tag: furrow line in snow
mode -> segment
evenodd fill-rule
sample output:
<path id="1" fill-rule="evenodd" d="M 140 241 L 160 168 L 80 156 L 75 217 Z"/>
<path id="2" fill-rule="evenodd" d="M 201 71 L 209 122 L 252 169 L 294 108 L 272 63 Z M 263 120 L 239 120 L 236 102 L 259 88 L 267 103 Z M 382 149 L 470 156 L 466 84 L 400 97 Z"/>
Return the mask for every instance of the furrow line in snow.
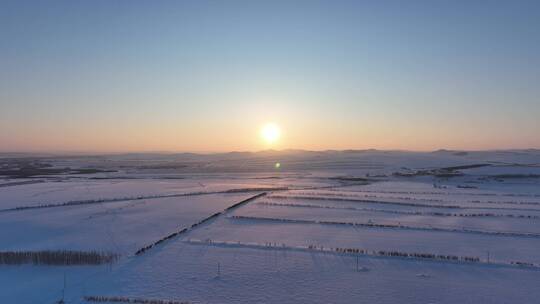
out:
<path id="1" fill-rule="evenodd" d="M 232 189 L 221 191 L 192 192 L 187 193 L 183 193 L 160 195 L 152 195 L 131 197 L 117 198 L 94 199 L 86 200 L 71 201 L 60 203 L 55 203 L 35 205 L 23 206 L 4 209 L 0 209 L 0 213 L 6 212 L 21 211 L 36 209 L 65 207 L 94 204 L 110 203 L 141 200 L 179 197 L 203 195 L 219 194 L 240 193 L 244 193 L 264 191 L 279 191 L 288 190 L 288 187 L 278 187 L 276 188 L 246 188 Z"/>
<path id="2" fill-rule="evenodd" d="M 263 206 L 289 207 L 296 208 L 315 208 L 322 209 L 343 210 L 347 210 L 365 212 L 376 212 L 394 214 L 413 215 L 430 216 L 453 217 L 504 217 L 520 219 L 532 219 L 539 220 L 540 216 L 533 215 L 513 214 L 480 213 L 454 213 L 434 212 L 412 211 L 370 208 L 343 207 L 329 206 L 322 205 L 308 204 L 277 203 L 269 202 L 259 202 L 256 204 Z"/>
<path id="3" fill-rule="evenodd" d="M 4 183 L 0 184 L 0 188 L 4 187 L 8 187 L 17 186 L 34 184 L 41 183 L 45 182 L 45 180 L 31 180 L 27 181 L 21 181 Z"/>
<path id="4" fill-rule="evenodd" d="M 272 218 L 268 217 L 240 216 L 231 216 L 230 219 L 237 220 L 247 220 L 262 221 L 297 224 L 315 224 L 324 225 L 345 226 L 359 228 L 371 228 L 394 229 L 441 232 L 460 233 L 466 233 L 488 235 L 493 236 L 538 238 L 540 238 L 540 234 L 536 233 L 522 232 L 496 231 L 486 230 L 480 230 L 465 228 L 452 228 L 430 227 L 410 226 L 399 224 L 380 224 L 367 222 L 367 223 L 348 222 L 326 221 L 295 219 Z"/>
<path id="5" fill-rule="evenodd" d="M 338 201 L 358 203 L 369 204 L 378 204 L 399 206 L 414 207 L 436 208 L 447 209 L 475 209 L 498 210 L 506 210 L 527 211 L 540 212 L 540 209 L 528 208 L 517 208 L 511 207 L 507 208 L 499 207 L 478 207 L 468 206 L 454 205 L 432 204 L 428 204 L 408 202 L 397 202 L 366 199 L 345 198 L 341 197 L 308 196 L 298 195 L 272 195 L 267 198 L 291 200 L 298 199 L 308 200 L 323 201 Z"/>
<path id="6" fill-rule="evenodd" d="M 266 192 L 263 192 L 256 195 L 250 197 L 234 204 L 228 207 L 222 211 L 215 213 L 208 217 L 203 219 L 198 222 L 191 225 L 192 226 L 182 228 L 182 229 L 172 233 L 158 240 L 151 244 L 141 248 L 135 252 L 136 256 L 140 255 L 162 243 L 166 241 L 188 232 L 196 228 L 205 223 L 207 223 L 213 219 L 215 219 L 221 215 L 226 214 L 235 209 L 249 202 L 258 198 L 266 195 Z"/>
<path id="7" fill-rule="evenodd" d="M 408 196 L 381 196 L 374 194 L 359 194 L 355 192 L 346 192 L 348 193 L 333 191 L 325 191 L 321 192 L 307 191 L 295 191 L 290 193 L 294 195 L 317 197 L 321 196 L 324 197 L 337 197 L 363 199 L 390 199 L 394 200 L 417 201 L 437 203 L 447 203 L 451 204 L 460 203 L 489 204 L 501 204 L 522 205 L 526 205 L 539 206 L 540 202 L 534 201 L 498 201 L 488 200 L 484 201 L 476 200 L 459 201 L 453 200 L 445 200 L 437 198 L 431 198 Z"/>
<path id="8" fill-rule="evenodd" d="M 324 197 L 320 196 L 314 197 L 315 196 L 292 195 L 272 195 L 267 198 L 288 199 L 300 199 L 311 200 L 334 201 L 344 201 L 348 202 L 369 203 L 381 204 L 402 206 L 419 207 L 441 208 L 460 209 L 463 207 L 456 205 L 435 205 L 418 203 L 400 202 L 381 201 L 377 200 L 361 199 L 350 198 L 332 197 Z"/>
<path id="9" fill-rule="evenodd" d="M 483 193 L 479 192 L 475 193 L 459 192 L 452 192 L 430 191 L 400 191 L 378 190 L 363 190 L 359 191 L 353 191 L 360 193 L 377 193 L 400 194 L 433 195 L 460 195 L 481 196 L 504 197 L 540 197 L 540 194 L 532 193 L 525 194 L 515 193 Z"/>

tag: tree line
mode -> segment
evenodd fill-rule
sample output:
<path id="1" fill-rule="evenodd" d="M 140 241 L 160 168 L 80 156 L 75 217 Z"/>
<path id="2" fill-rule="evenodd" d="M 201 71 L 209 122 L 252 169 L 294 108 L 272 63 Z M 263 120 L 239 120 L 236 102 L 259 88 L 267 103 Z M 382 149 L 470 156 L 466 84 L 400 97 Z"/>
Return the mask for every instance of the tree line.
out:
<path id="1" fill-rule="evenodd" d="M 217 217 L 226 212 L 238 207 L 262 196 L 266 195 L 266 192 L 264 192 L 248 198 L 232 205 L 228 207 L 223 211 L 215 213 L 210 216 L 199 221 L 193 224 L 188 228 L 184 228 L 178 231 L 168 235 L 164 237 L 149 245 L 143 247 L 136 251 L 134 255 L 140 255 L 160 244 L 179 235 L 187 232 L 192 229 L 193 229 L 202 224 Z"/>
<path id="2" fill-rule="evenodd" d="M 164 300 L 152 299 L 130 298 L 126 297 L 110 296 L 84 296 L 84 300 L 88 302 L 107 302 L 130 303 L 153 304 L 190 304 L 190 302 L 184 301 Z"/>
<path id="3" fill-rule="evenodd" d="M 94 251 L 80 251 L 60 250 L 58 251 L 46 250 L 44 251 L 6 251 L 0 252 L 0 264 L 9 265 L 31 264 L 38 265 L 97 265 L 115 262 L 119 258 L 118 254 Z"/>
<path id="4" fill-rule="evenodd" d="M 179 197 L 205 195 L 218 194 L 241 193 L 252 192 L 270 190 L 275 191 L 289 189 L 285 187 L 277 187 L 275 188 L 240 188 L 221 191 L 203 191 L 183 193 L 147 195 L 143 195 L 131 197 L 107 198 L 103 198 L 83 200 L 76 200 L 59 203 L 51 203 L 22 206 L 4 209 L 0 209 L 0 212 L 22 211 L 25 210 L 49 208 L 63 207 L 93 204 L 109 203 L 140 200 L 151 199 L 166 198 Z"/>

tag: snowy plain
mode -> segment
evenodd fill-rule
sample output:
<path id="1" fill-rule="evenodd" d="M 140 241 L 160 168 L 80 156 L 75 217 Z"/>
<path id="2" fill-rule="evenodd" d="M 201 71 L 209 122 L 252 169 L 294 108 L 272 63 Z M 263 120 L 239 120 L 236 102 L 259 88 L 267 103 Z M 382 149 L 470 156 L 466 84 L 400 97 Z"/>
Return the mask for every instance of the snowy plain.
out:
<path id="1" fill-rule="evenodd" d="M 65 250 L 97 250 L 121 254 L 115 264 L 84 266 L 0 265 L 0 303 L 54 303 L 63 297 L 66 303 L 86 303 L 84 296 L 119 296 L 131 298 L 186 301 L 196 303 L 534 303 L 540 296 L 537 286 L 540 281 L 540 185 L 539 170 L 540 150 L 471 152 L 441 151 L 426 153 L 369 150 L 359 151 L 234 153 L 221 155 L 118 155 L 95 158 L 38 158 L 53 166 L 107 169 L 111 171 L 85 175 L 39 175 L 21 178 L 6 176 L 0 183 L 0 251 Z M 378 251 L 478 257 L 478 262 L 472 262 L 382 255 Z M 166 240 L 140 254 L 135 254 L 138 249 L 164 238 Z M 337 248 L 363 249 L 367 254 L 344 253 Z M 244 200 L 262 193 L 267 194 L 248 201 Z M 187 229 L 171 238 L 166 236 Z M 84 202 L 80 204 L 62 205 L 70 202 Z"/>

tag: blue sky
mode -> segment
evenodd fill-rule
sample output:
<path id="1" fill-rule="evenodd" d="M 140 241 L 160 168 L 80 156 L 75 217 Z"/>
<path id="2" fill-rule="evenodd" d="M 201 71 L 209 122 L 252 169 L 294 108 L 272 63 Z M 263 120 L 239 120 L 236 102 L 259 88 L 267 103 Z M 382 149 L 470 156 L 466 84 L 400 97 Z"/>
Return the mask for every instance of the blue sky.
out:
<path id="1" fill-rule="evenodd" d="M 1 1 L 0 9 L 0 151 L 209 151 L 254 150 L 266 148 L 257 136 L 259 127 L 270 120 L 281 126 L 282 138 L 274 148 L 330 149 L 365 148 L 425 150 L 441 148 L 467 149 L 540 148 L 540 1 L 531 1 Z"/>

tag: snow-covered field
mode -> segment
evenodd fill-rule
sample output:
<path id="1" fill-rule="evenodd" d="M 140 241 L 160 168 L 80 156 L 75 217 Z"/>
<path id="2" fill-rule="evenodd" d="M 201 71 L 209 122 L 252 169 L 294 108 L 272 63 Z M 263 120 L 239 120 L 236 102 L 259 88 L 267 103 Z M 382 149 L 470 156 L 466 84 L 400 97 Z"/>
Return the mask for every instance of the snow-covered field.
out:
<path id="1" fill-rule="evenodd" d="M 540 151 L 459 152 L 448 151 L 425 153 L 361 151 L 357 152 L 294 152 L 256 155 L 184 156 L 164 160 L 156 157 L 111 156 L 108 160 L 53 159 L 52 166 L 88 167 L 117 170 L 113 173 L 97 173 L 89 175 L 49 175 L 15 178 L 7 176 L 0 184 L 0 251 L 76 250 L 113 252 L 121 255 L 117 263 L 92 266 L 0 265 L 0 303 L 53 303 L 63 297 L 67 303 L 85 303 L 84 296 L 119 296 L 132 298 L 185 301 L 201 303 L 536 303 L 540 295 L 537 285 L 540 280 Z M 184 166 L 170 166 L 171 162 L 189 163 Z M 158 242 L 137 255 L 138 249 Z M 281 161 L 281 170 L 271 165 Z"/>

